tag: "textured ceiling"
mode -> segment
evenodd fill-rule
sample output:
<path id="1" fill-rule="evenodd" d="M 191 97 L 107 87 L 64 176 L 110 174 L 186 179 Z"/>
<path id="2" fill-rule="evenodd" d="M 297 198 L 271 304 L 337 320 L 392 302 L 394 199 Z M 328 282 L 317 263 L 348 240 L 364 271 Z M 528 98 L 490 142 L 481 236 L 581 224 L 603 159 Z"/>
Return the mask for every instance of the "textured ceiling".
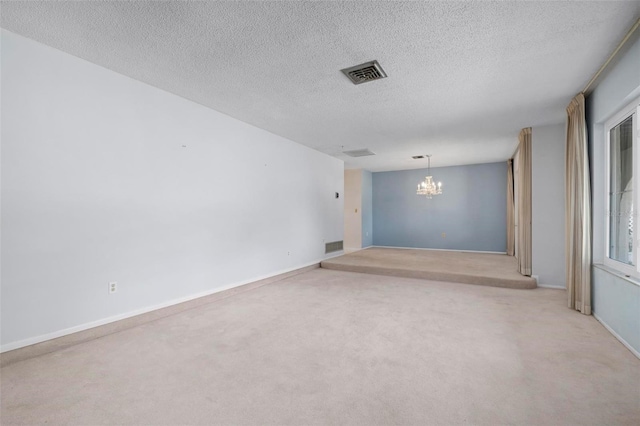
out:
<path id="1" fill-rule="evenodd" d="M 640 2 L 308 2 L 28 2 L 2 2 L 2 27 L 123 74 L 197 102 L 264 129 L 344 160 L 346 168 L 364 168 L 372 171 L 423 168 L 426 160 L 412 160 L 411 155 L 432 154 L 433 167 L 505 160 L 512 154 L 520 128 L 564 122 L 564 109 L 572 97 L 584 87 L 640 15 Z M 389 78 L 355 86 L 339 70 L 375 59 L 379 61 Z M 376 157 L 348 158 L 341 150 L 372 149 Z"/>

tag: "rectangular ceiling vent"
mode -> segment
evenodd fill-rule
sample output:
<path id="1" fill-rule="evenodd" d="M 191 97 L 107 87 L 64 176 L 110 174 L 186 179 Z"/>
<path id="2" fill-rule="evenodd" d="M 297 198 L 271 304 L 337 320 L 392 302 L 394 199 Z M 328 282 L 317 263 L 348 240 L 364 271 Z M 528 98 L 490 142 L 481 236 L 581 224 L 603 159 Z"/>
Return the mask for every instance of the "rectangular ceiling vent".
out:
<path id="1" fill-rule="evenodd" d="M 340 70 L 356 85 L 367 82 L 381 79 L 388 77 L 378 62 L 375 60 Z"/>
<path id="2" fill-rule="evenodd" d="M 368 149 L 358 149 L 360 150 L 343 151 L 343 154 L 353 157 L 359 157 L 375 155 L 376 154 Z"/>

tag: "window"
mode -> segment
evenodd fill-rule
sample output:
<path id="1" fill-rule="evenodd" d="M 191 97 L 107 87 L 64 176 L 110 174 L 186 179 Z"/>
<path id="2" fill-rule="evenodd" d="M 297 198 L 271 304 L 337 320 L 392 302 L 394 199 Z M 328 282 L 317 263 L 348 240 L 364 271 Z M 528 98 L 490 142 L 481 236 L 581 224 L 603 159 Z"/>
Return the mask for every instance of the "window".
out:
<path id="1" fill-rule="evenodd" d="M 607 194 L 608 213 L 606 217 L 607 250 L 605 264 L 626 273 L 637 275 L 640 270 L 638 263 L 638 248 L 636 242 L 638 237 L 634 231 L 635 213 L 638 209 L 638 188 L 634 193 L 634 180 L 638 180 L 638 163 L 636 159 L 640 150 L 637 133 L 639 102 L 637 101 L 623 110 L 609 121 L 605 125 L 606 136 L 607 182 L 606 188 Z"/>
<path id="2" fill-rule="evenodd" d="M 519 260 L 519 252 L 518 248 L 519 236 L 518 228 L 519 222 L 518 223 L 519 211 L 518 205 L 519 187 L 518 183 L 519 181 L 519 147 L 513 155 L 513 172 L 514 194 L 514 257 Z"/>

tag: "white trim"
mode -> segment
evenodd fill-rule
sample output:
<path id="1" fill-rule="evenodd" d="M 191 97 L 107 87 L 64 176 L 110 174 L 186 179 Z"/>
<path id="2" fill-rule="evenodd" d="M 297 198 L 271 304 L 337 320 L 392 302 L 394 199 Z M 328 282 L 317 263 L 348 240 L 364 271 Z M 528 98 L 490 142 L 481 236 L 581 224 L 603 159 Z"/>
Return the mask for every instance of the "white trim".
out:
<path id="1" fill-rule="evenodd" d="M 539 284 L 538 282 L 537 286 L 540 288 L 544 288 L 560 290 L 566 290 L 566 288 L 565 286 L 561 286 L 548 284 Z"/>
<path id="2" fill-rule="evenodd" d="M 417 250 L 424 250 L 441 251 L 460 252 L 479 253 L 498 254 L 502 254 L 506 255 L 506 252 L 484 251 L 468 250 L 446 249 L 429 248 L 409 247 L 385 246 L 373 245 L 369 247 L 380 248 L 392 248 L 396 249 Z"/>
<path id="3" fill-rule="evenodd" d="M 603 264 L 592 264 L 593 267 L 600 269 L 608 273 L 613 275 L 622 280 L 624 280 L 629 283 L 636 286 L 640 286 L 640 279 L 636 277 L 628 275 L 621 271 Z"/>
<path id="4" fill-rule="evenodd" d="M 640 96 L 627 104 L 622 108 L 621 108 L 614 114 L 608 119 L 606 120 L 605 124 L 605 128 L 607 127 L 611 128 L 621 123 L 629 116 L 635 112 L 635 110 L 640 102 Z"/>
<path id="5" fill-rule="evenodd" d="M 564 286 L 549 284 L 540 284 L 540 280 L 538 275 L 532 275 L 530 276 L 536 280 L 537 287 L 544 288 L 556 289 L 561 290 L 566 290 L 566 287 Z"/>
<path id="6" fill-rule="evenodd" d="M 608 119 L 604 125 L 605 138 L 604 151 L 604 200 L 606 210 L 604 228 L 604 253 L 603 264 L 612 269 L 636 278 L 640 277 L 640 271 L 638 247 L 640 243 L 640 232 L 636 232 L 639 221 L 635 220 L 638 216 L 638 209 L 640 206 L 640 185 L 636 185 L 640 180 L 640 143 L 637 142 L 640 136 L 640 98 L 636 98 Z M 633 184 L 634 190 L 633 194 L 634 218 L 634 234 L 633 259 L 634 265 L 629 265 L 610 258 L 609 255 L 610 243 L 609 239 L 611 210 L 609 193 L 610 187 L 610 152 L 611 148 L 610 135 L 610 130 L 629 117 L 632 117 L 633 159 Z"/>
<path id="7" fill-rule="evenodd" d="M 168 307 L 193 300 L 254 282 L 270 278 L 314 265 L 318 264 L 325 260 L 343 255 L 341 251 L 316 261 L 268 274 L 237 282 L 203 292 L 175 299 L 159 304 L 116 315 L 87 323 L 33 337 L 18 341 L 5 344 L 0 347 L 0 353 L 6 352 L 50 340 L 104 325 L 153 311 Z"/>
<path id="8" fill-rule="evenodd" d="M 348 254 L 360 251 L 366 249 L 364 248 L 349 248 L 345 247 L 343 251 L 344 251 L 344 254 Z"/>
<path id="9" fill-rule="evenodd" d="M 618 340 L 629 350 L 638 358 L 640 359 L 640 352 L 634 348 L 624 339 L 618 334 L 605 322 L 594 312 L 593 311 L 593 315 L 595 319 L 599 322 Z"/>

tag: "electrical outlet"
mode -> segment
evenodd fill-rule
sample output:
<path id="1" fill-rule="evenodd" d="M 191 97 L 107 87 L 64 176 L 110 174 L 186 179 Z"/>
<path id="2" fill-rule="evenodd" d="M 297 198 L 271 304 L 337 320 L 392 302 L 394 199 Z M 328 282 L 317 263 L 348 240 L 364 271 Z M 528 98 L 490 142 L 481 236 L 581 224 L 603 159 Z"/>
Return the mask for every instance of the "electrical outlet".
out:
<path id="1" fill-rule="evenodd" d="M 442 232 L 444 233 L 441 234 L 442 238 L 446 238 L 446 233 Z"/>
<path id="2" fill-rule="evenodd" d="M 109 282 L 108 290 L 109 294 L 111 294 L 117 292 L 117 282 Z"/>

